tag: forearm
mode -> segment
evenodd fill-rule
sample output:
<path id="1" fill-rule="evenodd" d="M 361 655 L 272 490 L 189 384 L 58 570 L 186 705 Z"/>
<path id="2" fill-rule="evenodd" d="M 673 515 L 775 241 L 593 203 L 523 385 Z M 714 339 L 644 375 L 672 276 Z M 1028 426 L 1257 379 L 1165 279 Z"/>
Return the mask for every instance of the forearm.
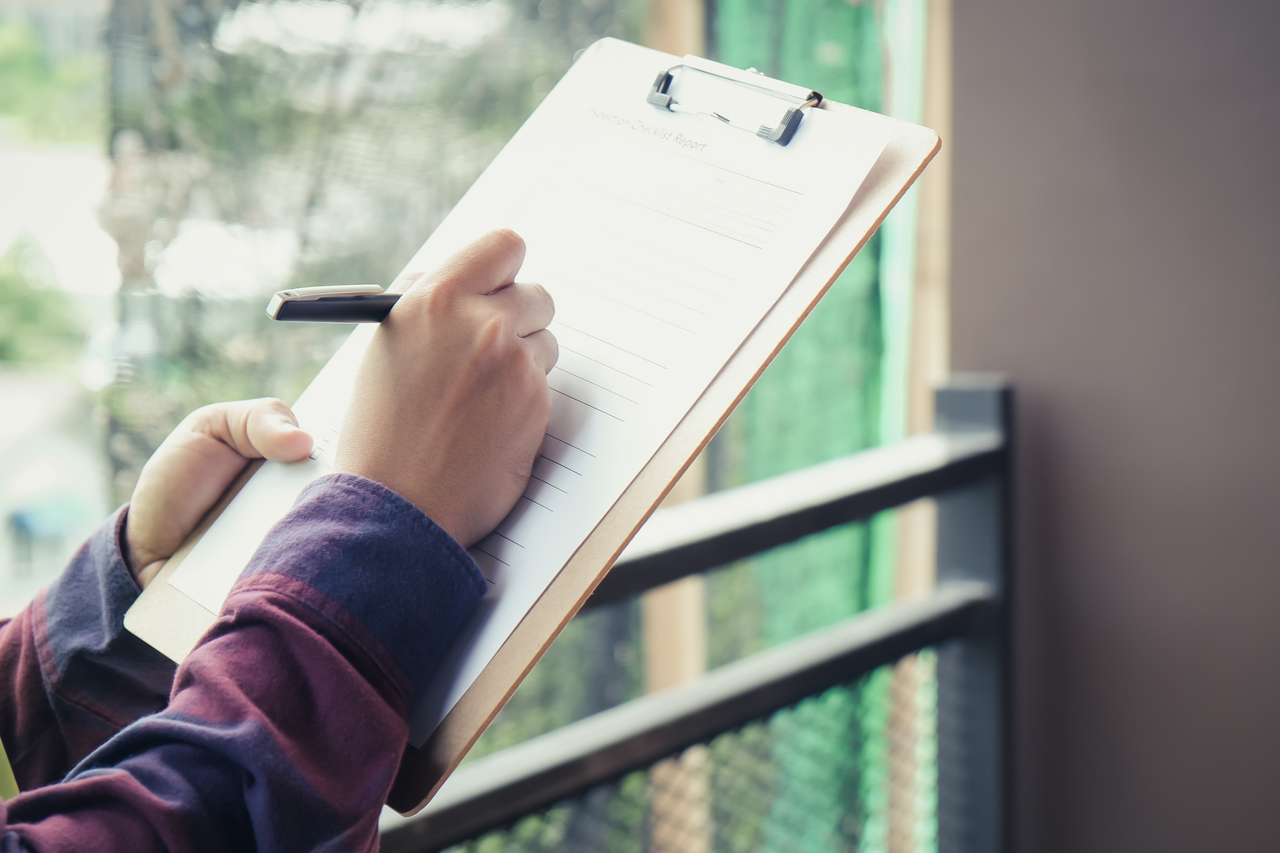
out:
<path id="1" fill-rule="evenodd" d="M 373 483 L 348 476 L 327 479 L 304 494 L 298 507 L 274 530 L 230 595 L 218 623 L 178 671 L 169 708 L 124 730 L 75 768 L 66 782 L 22 795 L 10 804 L 8 831 L 32 849 L 54 848 L 89 826 L 97 850 L 293 850 L 365 848 L 374 842 L 378 811 L 391 785 L 407 735 L 405 719 L 411 697 L 423 688 L 452 637 L 483 592 L 484 582 L 464 552 L 417 509 Z"/>
<path id="2" fill-rule="evenodd" d="M 123 615 L 140 592 L 121 556 L 119 539 L 127 511 L 120 509 L 82 546 L 62 575 L 0 631 L 0 735 L 22 790 L 59 780 L 77 762 L 133 720 L 165 707 L 174 671 L 173 663 L 123 630 Z"/>

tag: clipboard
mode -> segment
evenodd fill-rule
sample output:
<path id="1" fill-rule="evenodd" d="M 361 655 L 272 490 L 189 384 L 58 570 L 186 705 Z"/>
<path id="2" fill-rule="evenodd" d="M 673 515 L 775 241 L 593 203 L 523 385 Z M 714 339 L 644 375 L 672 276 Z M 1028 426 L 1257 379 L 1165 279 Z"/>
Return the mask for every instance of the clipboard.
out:
<path id="1" fill-rule="evenodd" d="M 791 282 L 622 493 L 585 538 L 420 747 L 407 746 L 387 804 L 403 814 L 414 814 L 430 800 L 548 647 L 589 596 L 626 545 L 787 340 L 939 149 L 938 136 L 930 130 L 877 115 L 875 121 L 888 123 L 889 140 L 841 216 Z M 854 111 L 869 119 L 870 115 L 845 105 L 824 101 L 818 93 L 690 56 L 682 59 L 648 50 L 661 69 L 648 91 L 636 92 L 652 109 L 708 117 L 758 137 L 758 144 L 786 148 L 811 110 Z M 177 660 L 195 644 L 192 625 L 210 625 L 215 615 L 167 582 L 261 464 L 250 465 L 159 574 L 126 619 L 126 627 Z M 697 87 L 710 80 L 722 93 L 726 84 L 748 92 L 755 106 L 724 111 L 695 96 Z"/>

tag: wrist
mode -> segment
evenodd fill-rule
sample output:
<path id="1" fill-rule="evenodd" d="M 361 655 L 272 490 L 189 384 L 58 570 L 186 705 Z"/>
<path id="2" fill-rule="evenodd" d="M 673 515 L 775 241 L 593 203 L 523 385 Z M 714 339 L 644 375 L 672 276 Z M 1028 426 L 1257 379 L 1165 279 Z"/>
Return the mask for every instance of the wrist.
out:
<path id="1" fill-rule="evenodd" d="M 152 581 L 167 560 L 135 544 L 131 531 L 132 527 L 131 505 L 127 503 L 123 509 L 122 520 L 116 535 L 117 545 L 123 564 L 140 589 L 144 589 Z"/>
<path id="2" fill-rule="evenodd" d="M 131 575 L 136 576 L 135 564 L 129 534 L 131 505 L 127 503 L 121 509 L 122 515 L 116 531 L 116 544 L 123 563 Z"/>

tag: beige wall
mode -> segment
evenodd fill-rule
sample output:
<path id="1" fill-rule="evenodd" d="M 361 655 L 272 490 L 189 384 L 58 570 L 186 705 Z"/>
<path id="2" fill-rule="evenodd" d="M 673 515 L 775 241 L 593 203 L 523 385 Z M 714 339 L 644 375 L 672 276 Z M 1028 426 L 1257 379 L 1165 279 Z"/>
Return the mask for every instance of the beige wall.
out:
<path id="1" fill-rule="evenodd" d="M 1019 393 L 1018 596 L 1018 834 L 1020 851 L 1280 851 L 1280 3 L 1233 0 L 1214 4 L 1163 0 L 959 0 L 954 12 L 953 367 L 1008 371 Z"/>

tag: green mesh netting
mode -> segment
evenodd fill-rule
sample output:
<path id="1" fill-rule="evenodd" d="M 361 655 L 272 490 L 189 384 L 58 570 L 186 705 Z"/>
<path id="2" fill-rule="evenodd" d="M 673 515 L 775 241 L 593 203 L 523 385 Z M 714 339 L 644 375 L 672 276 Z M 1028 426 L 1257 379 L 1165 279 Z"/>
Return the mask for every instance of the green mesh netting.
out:
<path id="1" fill-rule="evenodd" d="M 890 719 L 905 706 L 885 689 L 904 668 L 912 670 L 918 684 L 906 703 L 920 732 L 933 732 L 937 726 L 933 652 L 926 650 L 850 683 L 831 688 L 734 731 L 727 732 L 644 769 L 523 818 L 510 827 L 490 832 L 450 848 L 450 853 L 787 853 L 816 850 L 838 853 L 888 848 L 885 825 L 867 817 L 885 810 L 891 800 L 912 804 L 918 819 L 933 823 L 931 807 L 936 779 L 925 775 L 898 775 L 899 784 L 871 788 L 861 783 L 859 770 L 870 756 L 885 763 L 885 747 L 894 734 Z M 914 844 L 898 843 L 893 850 L 921 849 Z"/>
<path id="2" fill-rule="evenodd" d="M 780 474 L 857 451 L 898 436 L 881 435 L 886 326 L 882 310 L 880 240 L 877 236 L 860 252 L 741 404 L 714 443 L 708 472 L 712 487 L 721 488 Z M 773 738 L 774 796 L 760 818 L 761 851 L 886 850 L 888 764 L 883 719 L 889 680 L 871 678 L 834 700 L 810 706 L 803 724 L 779 726 Z M 892 590 L 892 520 L 884 517 L 868 524 L 846 526 L 747 561 L 708 579 L 712 666 L 794 638 L 887 600 Z M 883 60 L 876 5 L 834 0 L 718 0 L 711 29 L 715 58 L 733 66 L 749 67 L 820 91 L 829 98 L 876 111 L 882 110 Z M 847 735 L 828 744 L 840 757 L 817 774 L 803 766 L 813 729 L 841 730 Z M 856 843 L 833 845 L 825 815 L 841 813 L 858 829 Z"/>

